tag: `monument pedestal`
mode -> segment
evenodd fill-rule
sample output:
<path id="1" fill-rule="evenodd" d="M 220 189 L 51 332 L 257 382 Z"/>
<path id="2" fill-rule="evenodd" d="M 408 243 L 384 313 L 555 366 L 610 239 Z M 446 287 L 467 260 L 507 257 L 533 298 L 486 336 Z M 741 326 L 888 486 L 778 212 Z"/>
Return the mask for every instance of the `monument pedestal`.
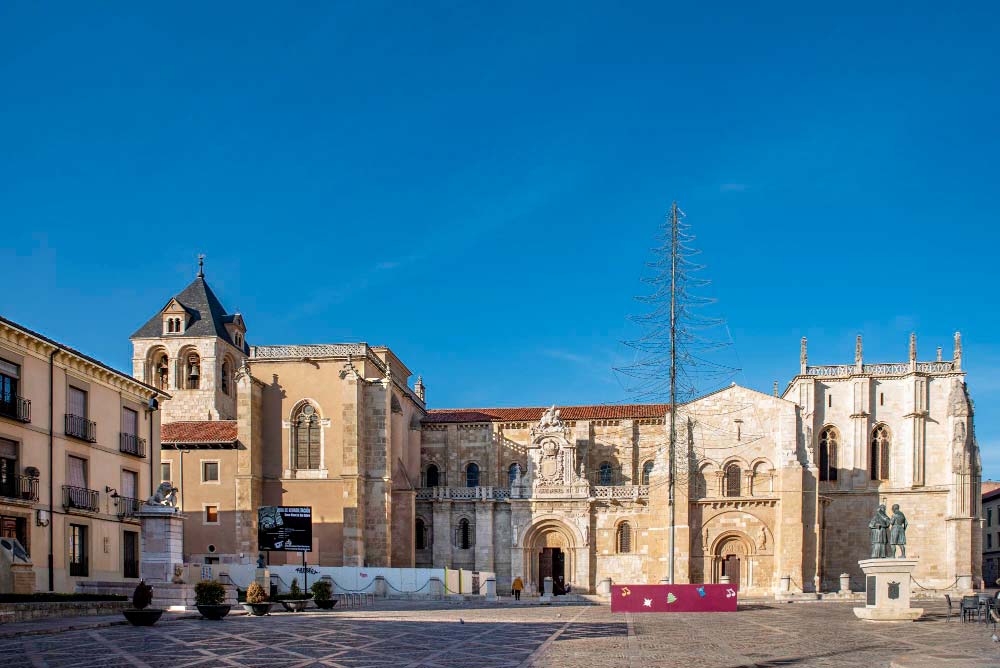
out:
<path id="1" fill-rule="evenodd" d="M 860 619 L 877 622 L 897 622 L 914 621 L 922 615 L 924 609 L 910 608 L 911 576 L 918 559 L 896 558 L 862 560 L 858 562 L 865 575 L 866 583 L 866 606 L 862 608 L 853 608 L 854 614 Z"/>
<path id="2" fill-rule="evenodd" d="M 144 580 L 150 583 L 171 583 L 174 579 L 175 567 L 183 567 L 183 523 L 185 516 L 179 513 L 175 507 L 164 505 L 152 505 L 145 503 L 136 514 L 142 524 L 141 575 Z"/>

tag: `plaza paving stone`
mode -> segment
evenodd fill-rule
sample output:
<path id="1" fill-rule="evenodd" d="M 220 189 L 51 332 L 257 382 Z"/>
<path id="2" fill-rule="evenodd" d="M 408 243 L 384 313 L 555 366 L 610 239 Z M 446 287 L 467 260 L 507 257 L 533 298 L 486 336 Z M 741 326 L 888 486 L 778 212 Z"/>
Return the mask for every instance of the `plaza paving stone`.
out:
<path id="1" fill-rule="evenodd" d="M 991 642 L 992 626 L 944 620 L 944 605 L 922 602 L 928 613 L 925 620 L 908 624 L 874 624 L 855 620 L 849 603 L 745 604 L 738 613 L 613 615 L 606 605 L 535 606 L 502 604 L 452 604 L 380 601 L 376 608 L 275 615 L 266 618 L 232 617 L 222 621 L 181 620 L 146 628 L 115 626 L 0 639 L 0 668 L 116 667 L 171 668 L 230 666 L 298 668 L 314 667 L 499 668 L 537 666 L 589 667 L 683 666 L 692 668 L 783 667 L 890 667 L 894 658 L 934 657 L 965 658 L 975 666 L 1000 666 L 1000 643 Z"/>

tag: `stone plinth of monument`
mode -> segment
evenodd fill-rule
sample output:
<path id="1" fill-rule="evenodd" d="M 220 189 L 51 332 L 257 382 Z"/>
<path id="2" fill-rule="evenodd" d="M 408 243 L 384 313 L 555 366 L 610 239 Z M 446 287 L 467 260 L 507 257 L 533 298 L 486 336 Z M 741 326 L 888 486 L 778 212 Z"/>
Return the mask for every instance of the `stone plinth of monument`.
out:
<path id="1" fill-rule="evenodd" d="M 903 622 L 917 620 L 923 613 L 923 609 L 910 607 L 911 587 L 911 575 L 918 561 L 917 559 L 897 558 L 875 558 L 858 561 L 865 575 L 866 585 L 866 606 L 853 609 L 855 615 L 860 619 L 877 622 Z"/>
<path id="2" fill-rule="evenodd" d="M 175 568 L 183 567 L 183 523 L 186 517 L 179 513 L 176 507 L 165 505 L 153 505 L 146 502 L 136 514 L 142 524 L 141 577 L 148 582 L 173 582 Z"/>

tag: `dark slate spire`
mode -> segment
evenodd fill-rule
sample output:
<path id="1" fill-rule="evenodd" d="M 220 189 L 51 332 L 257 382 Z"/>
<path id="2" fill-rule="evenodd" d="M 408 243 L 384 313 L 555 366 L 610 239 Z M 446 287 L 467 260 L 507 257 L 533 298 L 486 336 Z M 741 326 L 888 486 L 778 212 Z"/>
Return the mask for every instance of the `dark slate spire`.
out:
<path id="1" fill-rule="evenodd" d="M 228 314 L 218 298 L 206 282 L 201 267 L 196 279 L 174 298 L 186 309 L 190 316 L 182 336 L 187 337 L 202 337 L 215 336 L 241 349 L 248 355 L 249 349 L 244 339 L 243 346 L 236 346 L 225 325 L 233 322 L 236 314 Z M 162 312 L 166 305 L 133 334 L 131 338 L 163 338 Z"/>

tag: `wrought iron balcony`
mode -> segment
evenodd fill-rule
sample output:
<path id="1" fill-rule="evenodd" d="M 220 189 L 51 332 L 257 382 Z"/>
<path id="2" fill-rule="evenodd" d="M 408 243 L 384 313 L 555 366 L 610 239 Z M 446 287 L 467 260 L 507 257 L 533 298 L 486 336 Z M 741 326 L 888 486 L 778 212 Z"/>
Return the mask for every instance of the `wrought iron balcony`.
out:
<path id="1" fill-rule="evenodd" d="M 100 508 L 100 493 L 96 490 L 92 490 L 87 488 L 63 485 L 63 505 L 65 509 L 74 509 L 92 512 L 99 512 Z"/>
<path id="2" fill-rule="evenodd" d="M 33 502 L 38 500 L 39 479 L 36 477 L 32 477 L 21 475 L 11 475 L 0 481 L 0 497 Z"/>
<path id="3" fill-rule="evenodd" d="M 142 506 L 143 501 L 137 498 L 118 496 L 115 500 L 117 515 L 120 520 L 135 518 L 136 514 Z"/>
<path id="4" fill-rule="evenodd" d="M 85 557 L 78 561 L 70 561 L 69 566 L 70 576 L 75 577 L 87 577 L 89 573 L 88 564 L 88 559 Z"/>
<path id="5" fill-rule="evenodd" d="M 26 423 L 31 421 L 31 401 L 15 395 L 9 395 L 0 397 L 0 415 Z"/>
<path id="6" fill-rule="evenodd" d="M 146 440 L 134 434 L 120 433 L 120 452 L 140 457 L 146 457 Z"/>
<path id="7" fill-rule="evenodd" d="M 65 414 L 65 433 L 69 436 L 90 442 L 96 442 L 96 423 L 83 417 L 70 414 Z"/>

